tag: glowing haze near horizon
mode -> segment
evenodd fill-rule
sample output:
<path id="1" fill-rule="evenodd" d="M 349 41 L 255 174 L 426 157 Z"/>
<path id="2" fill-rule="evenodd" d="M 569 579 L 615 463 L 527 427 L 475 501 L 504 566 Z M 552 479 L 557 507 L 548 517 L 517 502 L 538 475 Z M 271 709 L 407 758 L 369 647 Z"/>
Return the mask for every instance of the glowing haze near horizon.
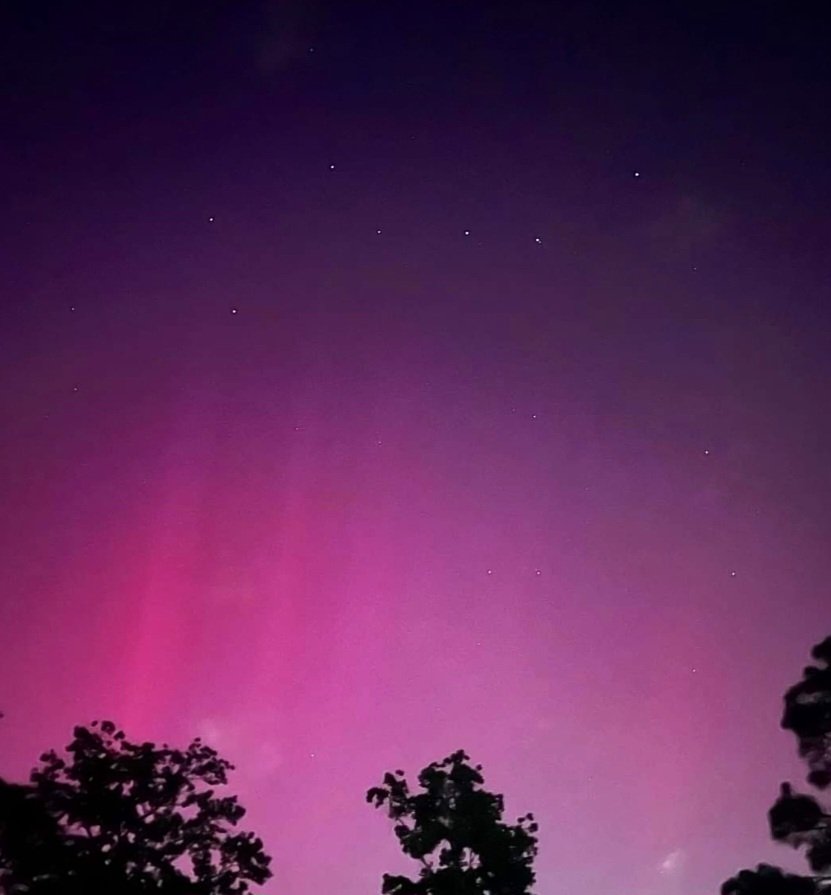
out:
<path id="1" fill-rule="evenodd" d="M 484 765 L 487 786 L 506 795 L 509 819 L 532 810 L 541 824 L 537 893 L 579 890 L 624 895 L 705 895 L 739 867 L 765 859 L 801 866 L 768 841 L 765 814 L 780 781 L 799 774 L 792 740 L 778 729 L 781 696 L 829 628 L 828 297 L 827 17 L 780 20 L 775 10 L 668 12 L 663 4 L 616 5 L 613 18 L 577 3 L 565 17 L 534 3 L 401 7 L 378 4 L 244 4 L 163 7 L 12 12 L 4 40 L 2 401 L 2 774 L 22 777 L 44 749 L 67 743 L 74 724 L 111 716 L 133 737 L 182 744 L 199 734 L 237 764 L 234 786 L 275 860 L 270 893 L 379 893 L 381 874 L 398 866 L 390 823 L 363 800 L 386 769 L 416 770 L 460 747 Z"/>

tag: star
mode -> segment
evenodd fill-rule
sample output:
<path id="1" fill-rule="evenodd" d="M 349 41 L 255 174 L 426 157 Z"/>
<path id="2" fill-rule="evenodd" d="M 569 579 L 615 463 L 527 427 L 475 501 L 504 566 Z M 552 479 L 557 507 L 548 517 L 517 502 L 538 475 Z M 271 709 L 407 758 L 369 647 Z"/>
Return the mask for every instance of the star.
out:
<path id="1" fill-rule="evenodd" d="M 736 577 L 737 574 L 735 570 L 733 570 L 730 572 L 730 576 L 732 577 Z"/>
<path id="2" fill-rule="evenodd" d="M 377 235 L 381 235 L 382 232 L 381 229 L 377 229 L 376 232 Z"/>
<path id="3" fill-rule="evenodd" d="M 238 313 L 238 309 L 236 307 L 232 307 L 231 309 L 231 313 L 232 315 L 236 315 Z"/>
<path id="4" fill-rule="evenodd" d="M 536 244 L 540 244 L 542 243 L 542 239 L 539 237 L 535 237 L 535 242 Z"/>
<path id="5" fill-rule="evenodd" d="M 704 455 L 707 456 L 710 454 L 709 448 L 704 450 Z"/>
<path id="6" fill-rule="evenodd" d="M 214 222 L 214 217 L 212 216 L 208 218 L 209 222 Z"/>
<path id="7" fill-rule="evenodd" d="M 330 170 L 335 170 L 335 166 L 334 164 L 330 164 L 329 167 Z"/>
<path id="8" fill-rule="evenodd" d="M 468 230 L 464 230 L 464 234 L 465 236 L 469 236 L 470 235 L 470 231 Z"/>
<path id="9" fill-rule="evenodd" d="M 541 574 L 541 570 L 540 569 L 536 569 L 535 571 L 535 575 L 538 576 L 542 575 Z"/>
<path id="10" fill-rule="evenodd" d="M 638 178 L 641 176 L 639 171 L 635 171 L 634 173 L 634 177 L 637 178 Z"/>
<path id="11" fill-rule="evenodd" d="M 71 312 L 75 312 L 76 308 L 75 306 L 71 306 L 70 309 Z"/>
<path id="12" fill-rule="evenodd" d="M 487 575 L 491 575 L 493 574 L 493 570 L 491 569 L 487 569 Z"/>

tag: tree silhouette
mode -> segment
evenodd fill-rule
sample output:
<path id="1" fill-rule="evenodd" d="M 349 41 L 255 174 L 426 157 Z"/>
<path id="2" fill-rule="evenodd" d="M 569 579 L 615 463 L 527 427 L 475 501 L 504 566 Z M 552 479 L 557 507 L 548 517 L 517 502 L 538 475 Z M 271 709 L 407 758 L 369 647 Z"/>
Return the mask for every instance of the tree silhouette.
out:
<path id="1" fill-rule="evenodd" d="M 384 874 L 382 888 L 383 895 L 527 895 L 535 880 L 532 863 L 537 853 L 537 826 L 531 814 L 519 818 L 516 826 L 502 823 L 503 797 L 482 789 L 481 765 L 469 766 L 469 757 L 461 749 L 440 762 L 433 763 L 420 772 L 418 780 L 423 792 L 412 796 L 403 771 L 385 774 L 382 786 L 369 789 L 366 799 L 376 807 L 386 806 L 388 815 L 394 822 L 394 831 L 404 852 L 422 864 L 417 881 L 404 876 Z"/>
<path id="2" fill-rule="evenodd" d="M 64 756 L 53 751 L 43 754 L 27 785 L 0 782 L 0 890 L 7 895 L 145 895 L 247 895 L 250 883 L 261 884 L 272 876 L 262 842 L 251 833 L 232 831 L 245 812 L 233 796 L 216 796 L 215 788 L 225 786 L 232 765 L 197 738 L 184 751 L 129 742 L 111 721 L 77 728 Z"/>
<path id="3" fill-rule="evenodd" d="M 768 813 L 772 839 L 798 849 L 803 847 L 812 872 L 810 876 L 789 875 L 770 865 L 760 864 L 755 871 L 744 870 L 721 886 L 722 895 L 814 895 L 824 890 L 831 891 L 831 815 L 814 796 L 795 792 L 789 783 L 781 783 L 779 797 Z M 800 756 L 806 760 L 809 770 L 806 781 L 817 789 L 824 790 L 831 784 L 831 635 L 813 648 L 812 655 L 820 666 L 807 666 L 803 671 L 803 678 L 786 692 L 784 699 L 785 707 L 780 726 L 796 734 Z"/>

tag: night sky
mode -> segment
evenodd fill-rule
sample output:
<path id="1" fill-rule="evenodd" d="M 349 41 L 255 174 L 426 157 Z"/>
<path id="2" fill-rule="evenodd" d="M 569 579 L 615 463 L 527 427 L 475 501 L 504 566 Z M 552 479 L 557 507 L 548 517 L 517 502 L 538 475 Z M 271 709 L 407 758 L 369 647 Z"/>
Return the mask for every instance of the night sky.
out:
<path id="1" fill-rule="evenodd" d="M 778 729 L 782 697 L 831 625 L 831 416 L 831 126 L 831 9 L 813 3 L 533 2 L 123 2 L 7 3 L 0 22 L 0 632 L 0 774 L 23 777 L 44 749 L 68 743 L 73 725 L 110 716 L 133 738 L 184 744 L 199 734 L 239 766 L 233 784 L 275 861 L 268 893 L 370 895 L 401 862 L 389 821 L 364 802 L 365 790 L 396 766 L 413 772 L 461 747 L 484 766 L 486 786 L 505 794 L 509 819 L 532 810 L 539 822 L 538 894 L 707 895 L 740 867 L 762 860 L 802 867 L 785 847 L 770 845 L 765 814 L 782 780 L 801 776 L 792 736 Z"/>

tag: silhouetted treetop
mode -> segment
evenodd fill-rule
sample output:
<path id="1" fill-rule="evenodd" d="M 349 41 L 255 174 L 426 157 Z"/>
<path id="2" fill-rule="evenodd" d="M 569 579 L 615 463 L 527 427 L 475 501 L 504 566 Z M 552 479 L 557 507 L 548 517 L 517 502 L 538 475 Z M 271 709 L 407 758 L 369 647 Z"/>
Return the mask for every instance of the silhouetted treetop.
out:
<path id="1" fill-rule="evenodd" d="M 785 696 L 785 708 L 781 724 L 783 728 L 790 730 L 797 736 L 800 755 L 805 758 L 810 768 L 809 782 L 822 790 L 831 783 L 831 635 L 812 649 L 812 656 L 821 666 L 807 666 L 803 672 L 803 680 L 789 689 Z"/>
<path id="2" fill-rule="evenodd" d="M 536 825 L 531 814 L 519 818 L 516 826 L 502 823 L 503 797 L 482 789 L 481 764 L 471 768 L 467 754 L 460 750 L 442 761 L 431 764 L 418 773 L 418 782 L 423 792 L 412 794 L 402 771 L 384 774 L 382 785 L 367 791 L 367 801 L 377 807 L 385 807 L 403 851 L 422 864 L 417 881 L 404 876 L 384 874 L 382 888 L 385 895 L 528 895 L 536 877 L 531 865 L 537 853 Z"/>
<path id="3" fill-rule="evenodd" d="M 790 783 L 781 783 L 779 797 L 768 812 L 771 835 L 774 840 L 796 848 L 803 848 L 814 876 L 806 877 L 789 874 L 765 864 L 760 864 L 755 871 L 744 870 L 723 884 L 722 895 L 810 895 L 831 888 L 831 816 L 815 796 L 795 792 Z M 812 655 L 822 667 L 809 666 L 803 670 L 803 680 L 787 690 L 784 699 L 785 705 L 781 726 L 797 735 L 799 753 L 809 765 L 808 782 L 822 790 L 831 782 L 831 653 L 831 636 L 812 648 Z"/>
<path id="4" fill-rule="evenodd" d="M 780 796 L 768 812 L 771 835 L 776 840 L 796 846 L 803 844 L 800 838 L 805 834 L 813 831 L 823 818 L 822 808 L 814 797 L 794 793 L 789 783 L 782 783 Z"/>
<path id="5" fill-rule="evenodd" d="M 734 877 L 725 882 L 721 887 L 721 895 L 815 895 L 817 887 L 813 878 L 790 874 L 784 872 L 778 868 L 765 864 L 758 864 L 756 871 L 742 870 Z"/>
<path id="6" fill-rule="evenodd" d="M 73 739 L 62 756 L 53 750 L 44 754 L 26 786 L 3 783 L 0 789 L 0 885 L 5 892 L 35 895 L 65 895 L 118 892 L 127 895 L 153 892 L 159 895 L 247 895 L 251 883 L 261 884 L 272 876 L 262 842 L 251 833 L 232 831 L 245 812 L 234 796 L 218 796 L 215 790 L 226 785 L 232 765 L 197 738 L 184 750 L 133 743 L 110 721 L 75 728 Z"/>

